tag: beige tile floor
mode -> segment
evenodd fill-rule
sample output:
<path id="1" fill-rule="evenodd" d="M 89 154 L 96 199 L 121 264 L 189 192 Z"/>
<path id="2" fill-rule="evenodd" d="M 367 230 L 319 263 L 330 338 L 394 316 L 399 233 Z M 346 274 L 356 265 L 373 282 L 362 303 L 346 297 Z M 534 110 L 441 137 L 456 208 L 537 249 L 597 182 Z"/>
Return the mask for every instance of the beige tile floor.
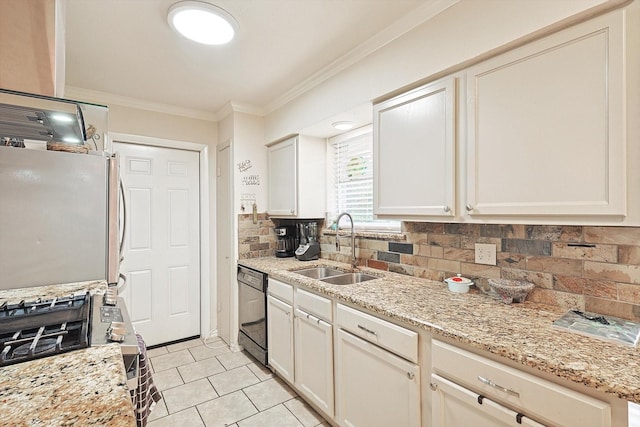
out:
<path id="1" fill-rule="evenodd" d="M 312 427 L 329 425 L 284 383 L 252 358 L 242 352 L 231 352 L 225 342 L 218 338 L 210 338 L 205 341 L 197 339 L 147 350 L 152 365 L 154 382 L 164 397 L 154 409 L 149 419 L 148 427 L 202 427 Z"/>

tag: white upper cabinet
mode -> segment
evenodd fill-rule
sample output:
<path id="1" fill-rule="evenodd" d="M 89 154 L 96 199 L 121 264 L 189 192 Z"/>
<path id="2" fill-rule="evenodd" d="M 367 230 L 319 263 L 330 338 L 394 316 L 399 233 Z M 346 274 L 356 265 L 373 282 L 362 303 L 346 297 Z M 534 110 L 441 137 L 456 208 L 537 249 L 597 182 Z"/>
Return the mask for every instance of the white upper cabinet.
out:
<path id="1" fill-rule="evenodd" d="M 297 144 L 295 137 L 273 145 L 268 148 L 268 207 L 270 215 L 295 215 L 297 208 L 297 193 L 296 189 L 297 169 L 297 152 L 296 148 Z"/>
<path id="2" fill-rule="evenodd" d="M 466 209 L 471 217 L 480 218 L 500 215 L 505 218 L 562 216 L 578 219 L 588 217 L 623 218 L 626 213 L 626 149 L 624 112 L 625 92 L 623 12 L 617 11 L 569 28 L 480 63 L 467 70 L 467 145 Z"/>
<path id="3" fill-rule="evenodd" d="M 274 217 L 309 218 L 324 218 L 326 209 L 326 144 L 324 140 L 300 135 L 296 135 L 287 139 L 273 143 L 268 148 L 268 213 Z"/>
<path id="4" fill-rule="evenodd" d="M 450 217 L 455 214 L 455 78 L 448 78 L 418 88 L 374 106 L 374 213 L 381 216 L 400 216 L 405 218 L 415 216 L 428 216 Z"/>

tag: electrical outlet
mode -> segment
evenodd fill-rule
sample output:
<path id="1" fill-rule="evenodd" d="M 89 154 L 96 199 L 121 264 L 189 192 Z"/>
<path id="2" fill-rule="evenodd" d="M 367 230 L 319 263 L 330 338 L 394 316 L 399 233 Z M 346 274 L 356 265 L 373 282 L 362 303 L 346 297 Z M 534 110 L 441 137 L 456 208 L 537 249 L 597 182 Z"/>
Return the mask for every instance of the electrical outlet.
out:
<path id="1" fill-rule="evenodd" d="M 492 265 L 496 265 L 496 244 L 487 244 L 475 243 L 475 263 L 480 264 Z"/>

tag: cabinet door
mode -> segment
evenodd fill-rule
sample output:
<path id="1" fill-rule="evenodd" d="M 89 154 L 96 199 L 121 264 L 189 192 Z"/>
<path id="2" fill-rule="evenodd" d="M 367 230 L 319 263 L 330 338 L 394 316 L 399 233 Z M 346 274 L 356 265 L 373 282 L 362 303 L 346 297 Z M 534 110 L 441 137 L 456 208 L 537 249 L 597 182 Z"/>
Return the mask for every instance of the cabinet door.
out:
<path id="1" fill-rule="evenodd" d="M 297 308 L 295 314 L 295 383 L 297 390 L 318 407 L 329 417 L 333 419 L 334 411 L 333 353 L 333 341 L 332 326 L 328 323 Z"/>
<path id="2" fill-rule="evenodd" d="M 359 427 L 387 427 L 391 426 L 420 427 L 420 380 L 419 367 L 349 333 L 339 329 L 337 332 L 335 360 L 336 366 L 335 384 L 336 388 L 336 420 L 340 426 Z"/>
<path id="3" fill-rule="evenodd" d="M 469 68 L 467 75 L 468 134 L 467 209 L 472 216 L 493 215 L 570 215 L 578 218 L 587 215 L 622 216 L 626 214 L 626 203 L 624 98 L 623 11 L 618 11 L 560 32 Z"/>
<path id="4" fill-rule="evenodd" d="M 431 388 L 434 392 L 432 403 L 432 427 L 454 427 L 463 426 L 486 427 L 517 427 L 521 426 L 542 427 L 544 426 L 525 416 L 520 415 L 516 412 L 489 399 L 481 397 L 477 394 L 437 375 L 432 373 Z"/>
<path id="5" fill-rule="evenodd" d="M 293 312 L 292 306 L 269 295 L 267 297 L 267 321 L 268 361 L 269 365 L 278 372 L 280 376 L 292 383 L 294 382 Z"/>
<path id="6" fill-rule="evenodd" d="M 454 119 L 455 81 L 452 77 L 448 79 L 430 84 L 374 106 L 374 213 L 381 215 L 424 215 L 453 216 L 455 209 L 455 160 Z"/>
<path id="7" fill-rule="evenodd" d="M 297 212 L 297 137 L 294 137 L 275 144 L 268 148 L 268 207 L 270 215 L 291 216 L 295 216 Z"/>

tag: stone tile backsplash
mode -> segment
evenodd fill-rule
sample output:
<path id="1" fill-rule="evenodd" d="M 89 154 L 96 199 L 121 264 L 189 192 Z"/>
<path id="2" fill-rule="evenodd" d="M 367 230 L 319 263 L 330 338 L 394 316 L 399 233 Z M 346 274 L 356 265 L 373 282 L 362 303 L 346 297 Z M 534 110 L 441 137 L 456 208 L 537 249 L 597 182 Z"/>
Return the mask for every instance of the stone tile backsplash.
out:
<path id="1" fill-rule="evenodd" d="M 403 222 L 402 234 L 356 233 L 356 253 L 358 264 L 382 270 L 440 281 L 449 276 L 459 273 L 474 280 L 481 289 L 488 289 L 487 279 L 504 278 L 531 281 L 537 286 L 527 300 L 567 308 L 573 308 L 640 321 L 640 227 L 607 227 L 463 224 Z M 252 215 L 239 215 L 239 259 L 275 255 L 274 223 L 265 214 L 259 214 L 258 224 L 253 224 Z M 337 253 L 335 247 L 335 231 L 323 230 L 321 237 L 321 257 L 349 264 L 351 254 L 350 239 L 346 230 L 340 230 L 341 251 Z M 497 245 L 497 266 L 475 264 L 475 243 L 488 243 Z"/>
<path id="2" fill-rule="evenodd" d="M 274 231 L 274 224 L 265 213 L 258 214 L 257 222 L 254 223 L 252 214 L 240 214 L 238 217 L 238 255 L 239 259 L 244 259 L 262 257 L 275 256 L 276 243 L 276 239 Z"/>

